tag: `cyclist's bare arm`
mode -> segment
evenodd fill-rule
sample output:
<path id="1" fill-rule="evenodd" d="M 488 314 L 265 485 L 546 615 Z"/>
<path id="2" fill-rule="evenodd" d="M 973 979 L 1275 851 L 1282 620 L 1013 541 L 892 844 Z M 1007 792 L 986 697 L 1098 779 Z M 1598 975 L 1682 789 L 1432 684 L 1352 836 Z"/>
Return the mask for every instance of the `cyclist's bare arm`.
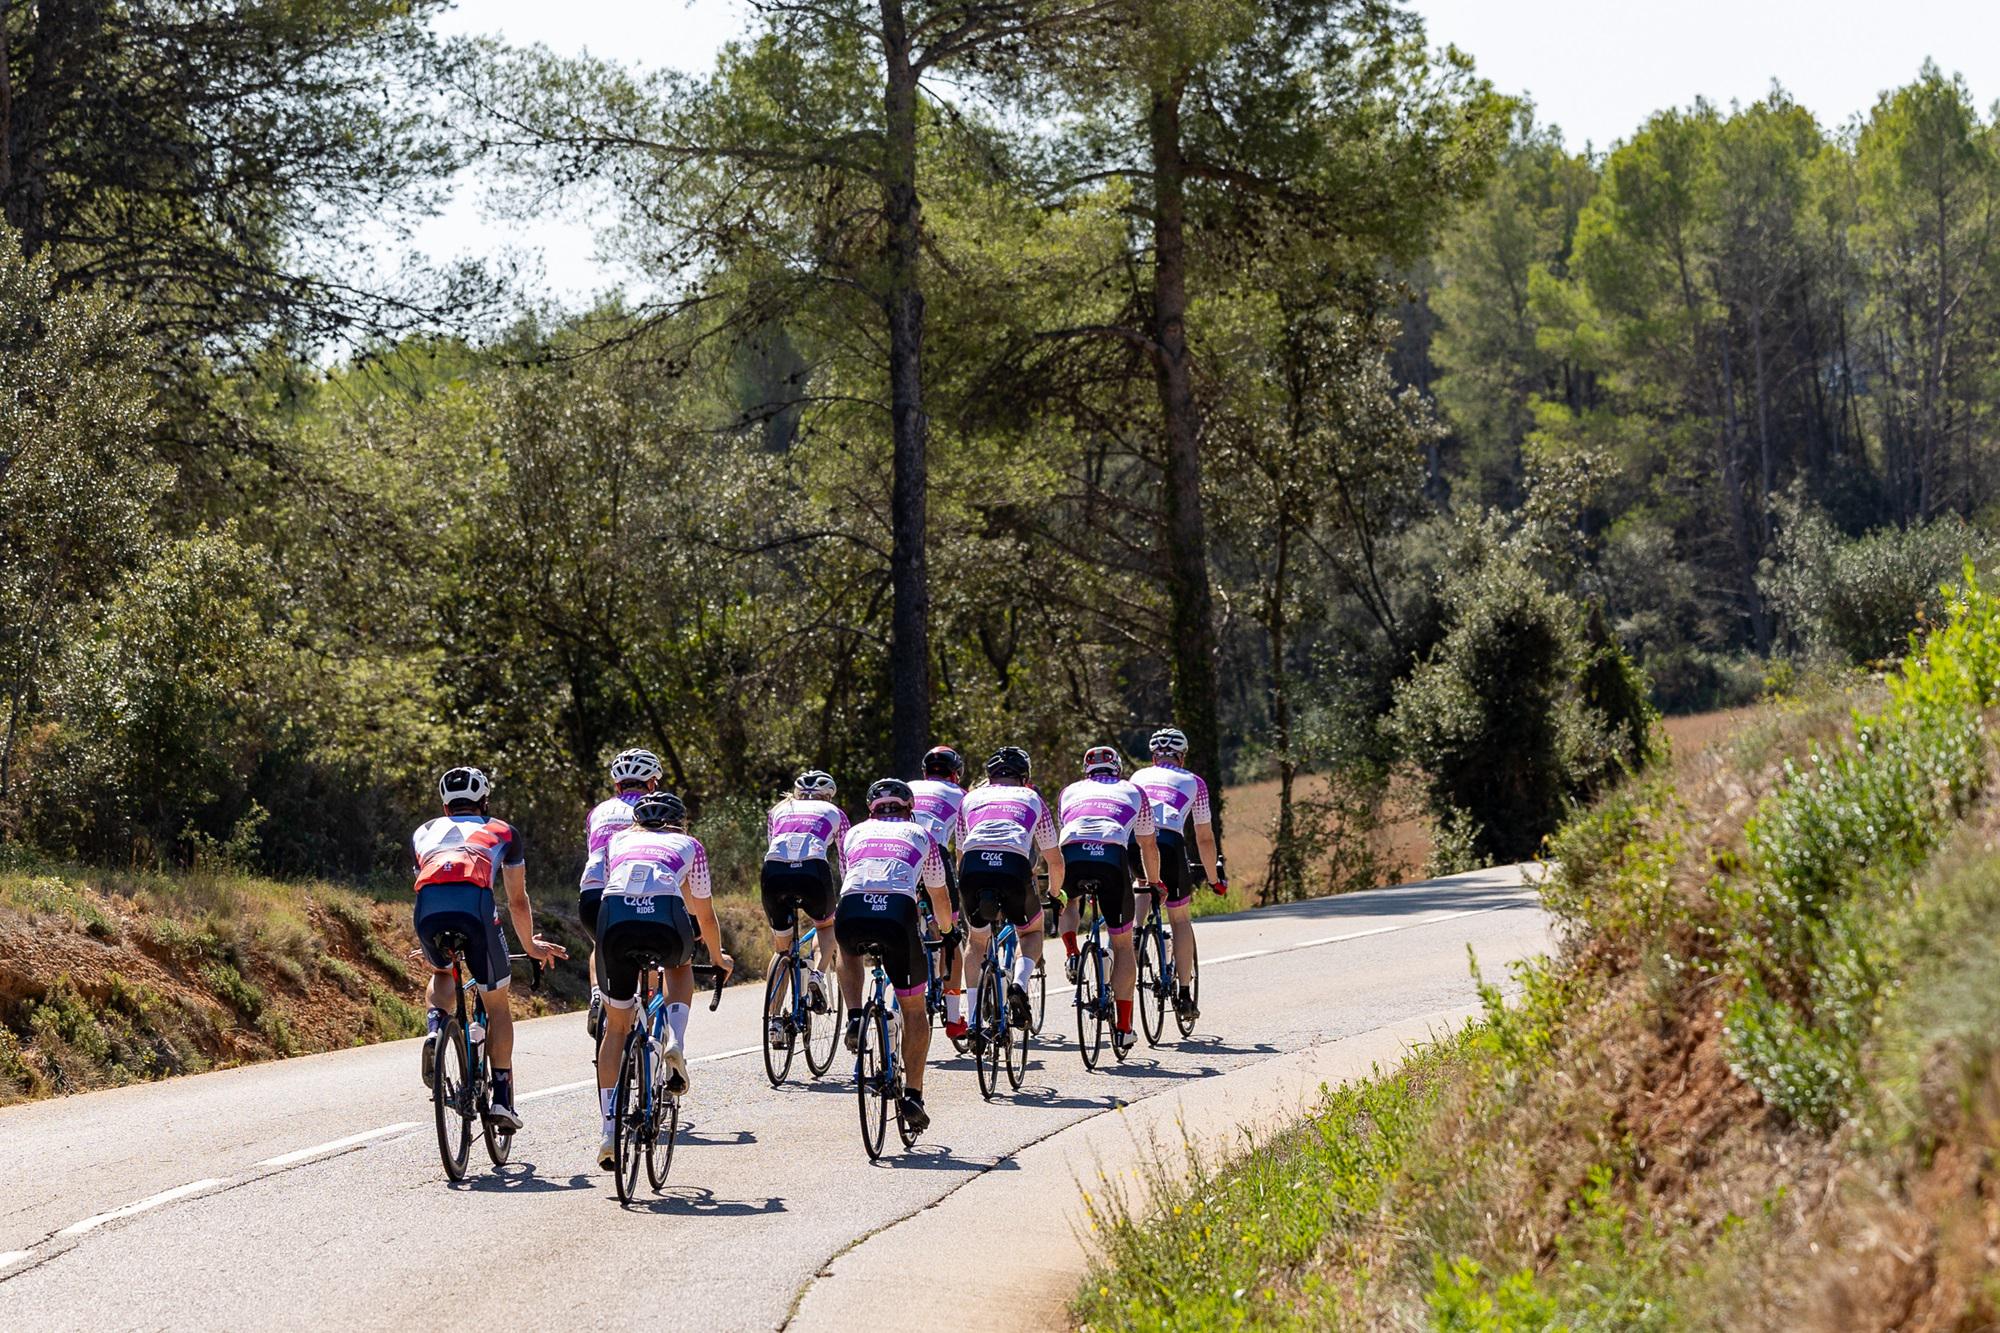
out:
<path id="1" fill-rule="evenodd" d="M 532 909 L 525 885 L 525 863 L 502 866 L 502 874 L 510 915 L 517 937 L 522 943 L 522 950 L 536 960 L 545 963 L 569 957 L 563 946 L 543 939 L 535 933 Z"/>
<path id="2" fill-rule="evenodd" d="M 1159 852 L 1156 835 L 1149 830 L 1138 834 L 1145 877 L 1150 883 L 1159 883 L 1161 879 Z"/>
<path id="3" fill-rule="evenodd" d="M 710 954 L 714 964 L 722 968 L 725 976 L 733 973 L 734 959 L 721 947 L 722 935 L 711 898 L 703 896 L 689 896 L 687 902 L 700 930 L 702 939 L 710 942 Z"/>
<path id="4" fill-rule="evenodd" d="M 1215 883 L 1221 878 L 1218 866 L 1218 847 L 1212 824 L 1205 821 L 1195 826 L 1196 838 L 1200 854 L 1210 882 Z"/>

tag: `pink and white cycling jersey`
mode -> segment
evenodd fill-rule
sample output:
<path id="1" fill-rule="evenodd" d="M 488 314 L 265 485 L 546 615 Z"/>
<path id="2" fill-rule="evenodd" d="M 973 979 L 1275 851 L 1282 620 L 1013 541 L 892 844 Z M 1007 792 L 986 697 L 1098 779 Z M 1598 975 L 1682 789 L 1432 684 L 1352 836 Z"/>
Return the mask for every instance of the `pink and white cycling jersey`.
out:
<path id="1" fill-rule="evenodd" d="M 702 844 L 688 834 L 670 830 L 650 830 L 633 824 L 615 832 L 609 841 L 606 894 L 630 897 L 671 896 L 711 897 L 709 862 Z"/>
<path id="2" fill-rule="evenodd" d="M 917 779 L 909 783 L 913 793 L 913 818 L 925 827 L 940 849 L 950 847 L 958 830 L 961 810 L 966 798 L 966 792 L 953 782 L 934 779 Z"/>
<path id="3" fill-rule="evenodd" d="M 586 823 L 587 859 L 579 884 L 580 891 L 586 893 L 603 890 L 606 882 L 606 851 L 613 835 L 620 829 L 632 824 L 632 809 L 643 793 L 635 792 L 615 796 L 600 803 L 589 812 Z"/>
<path id="4" fill-rule="evenodd" d="M 1151 835 L 1156 831 L 1150 802 L 1138 787 L 1126 780 L 1105 776 L 1085 778 L 1066 787 L 1059 797 L 1062 845 L 1083 842 L 1114 844 L 1123 849 L 1135 834 Z"/>
<path id="5" fill-rule="evenodd" d="M 960 850 L 969 853 L 976 850 L 1011 852 L 1032 859 L 1037 846 L 1046 849 L 1058 846 L 1058 833 L 1045 801 L 1032 787 L 995 784 L 979 787 L 967 794 L 961 813 Z"/>
<path id="6" fill-rule="evenodd" d="M 1162 832 L 1181 834 L 1190 825 L 1211 824 L 1208 789 L 1203 779 L 1184 768 L 1154 764 L 1136 771 L 1129 779 L 1142 790 L 1150 800 L 1156 827 Z"/>
<path id="7" fill-rule="evenodd" d="M 938 845 L 923 825 L 915 820 L 892 820 L 870 819 L 852 827 L 842 840 L 842 860 L 846 870 L 841 889 L 842 895 L 865 892 L 893 892 L 916 898 L 921 886 L 943 887 L 947 881 Z"/>
<path id="8" fill-rule="evenodd" d="M 828 801 L 788 798 L 772 808 L 767 818 L 768 845 L 765 859 L 797 865 L 809 860 L 829 860 L 829 852 L 849 830 L 850 822 L 845 812 Z"/>

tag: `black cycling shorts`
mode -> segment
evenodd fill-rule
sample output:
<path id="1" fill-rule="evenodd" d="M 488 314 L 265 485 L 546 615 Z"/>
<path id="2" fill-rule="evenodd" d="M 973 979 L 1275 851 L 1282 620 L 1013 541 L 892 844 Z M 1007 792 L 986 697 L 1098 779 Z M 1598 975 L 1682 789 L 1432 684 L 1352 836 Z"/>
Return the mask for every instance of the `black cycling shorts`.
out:
<path id="1" fill-rule="evenodd" d="M 877 954 L 890 981 L 902 995 L 925 987 L 929 977 L 917 901 L 908 895 L 895 892 L 859 891 L 841 895 L 835 914 L 835 937 L 843 956 L 862 957 L 870 953 Z"/>
<path id="2" fill-rule="evenodd" d="M 1191 894 L 1188 861 L 1183 834 L 1162 830 L 1156 833 L 1160 878 L 1167 888 L 1166 901 L 1170 903 L 1185 902 Z M 1140 846 L 1136 834 L 1128 848 L 1129 864 L 1143 870 L 1143 860 Z"/>
<path id="3" fill-rule="evenodd" d="M 960 868 L 960 882 L 965 916 L 972 925 L 982 929 L 995 925 L 1002 916 L 1019 930 L 1033 920 L 1039 924 L 1040 903 L 1035 890 L 1031 861 L 1026 857 L 1010 851 L 976 850 L 966 854 Z"/>
<path id="4" fill-rule="evenodd" d="M 578 918 L 587 933 L 594 937 L 597 931 L 598 916 L 604 888 L 600 887 L 579 890 L 578 905 Z"/>
<path id="5" fill-rule="evenodd" d="M 512 980 L 506 942 L 500 926 L 497 903 L 491 890 L 470 883 L 425 885 L 416 894 L 413 916 L 415 931 L 427 961 L 435 968 L 449 970 L 451 963 L 447 943 L 453 943 L 460 950 L 476 987 L 489 992 L 506 988 Z"/>
<path id="6" fill-rule="evenodd" d="M 607 892 L 598 913 L 597 945 L 605 1004 L 611 1008 L 631 1008 L 637 999 L 640 973 L 653 961 L 664 967 L 679 967 L 692 961 L 698 932 L 680 896 L 669 893 L 634 897 Z"/>
<path id="7" fill-rule="evenodd" d="M 1133 921 L 1135 905 L 1131 873 L 1125 849 L 1114 843 L 1079 842 L 1064 845 L 1062 849 L 1065 863 L 1064 889 L 1071 899 L 1090 894 L 1097 898 L 1099 910 L 1108 926 L 1115 931 L 1129 926 Z"/>
<path id="8" fill-rule="evenodd" d="M 796 928 L 796 913 L 802 909 L 815 924 L 832 917 L 838 895 L 828 862 L 814 859 L 801 862 L 765 861 L 761 873 L 761 899 L 771 930 L 788 933 Z"/>

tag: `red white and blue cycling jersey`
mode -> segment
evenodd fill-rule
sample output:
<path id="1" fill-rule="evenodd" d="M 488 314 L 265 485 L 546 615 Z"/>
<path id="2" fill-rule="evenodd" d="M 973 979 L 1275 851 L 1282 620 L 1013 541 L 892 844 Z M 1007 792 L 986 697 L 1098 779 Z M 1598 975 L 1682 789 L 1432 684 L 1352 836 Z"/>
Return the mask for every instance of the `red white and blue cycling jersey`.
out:
<path id="1" fill-rule="evenodd" d="M 841 888 L 842 895 L 867 892 L 878 893 L 889 892 L 917 898 L 921 886 L 943 887 L 947 881 L 939 847 L 922 824 L 913 819 L 901 820 L 870 819 L 852 827 L 841 841 L 842 861 L 846 871 Z"/>
<path id="2" fill-rule="evenodd" d="M 949 780 L 917 779 L 910 783 L 913 795 L 912 815 L 916 822 L 924 826 L 940 849 L 951 847 L 959 827 L 960 814 L 966 797 L 965 790 Z"/>
<path id="3" fill-rule="evenodd" d="M 1199 826 L 1211 823 L 1208 789 L 1203 779 L 1185 768 L 1152 764 L 1133 773 L 1130 780 L 1149 797 L 1156 826 L 1159 832 L 1182 834 L 1189 825 Z"/>
<path id="4" fill-rule="evenodd" d="M 644 792 L 631 792 L 617 795 L 602 802 L 591 810 L 587 816 L 586 833 L 588 854 L 579 885 L 580 893 L 602 892 L 606 883 L 608 845 L 616 832 L 632 824 L 632 810 Z"/>
<path id="5" fill-rule="evenodd" d="M 702 844 L 688 834 L 670 830 L 649 830 L 634 824 L 615 832 L 608 843 L 606 896 L 642 897 L 665 896 L 708 898 L 712 893 L 708 860 Z"/>
<path id="6" fill-rule="evenodd" d="M 847 814 L 834 804 L 821 800 L 788 798 L 772 808 L 767 818 L 768 845 L 765 859 L 795 865 L 811 860 L 828 861 L 830 849 L 837 848 L 851 826 Z"/>
<path id="7" fill-rule="evenodd" d="M 518 832 L 505 822 L 475 812 L 437 817 L 420 826 L 413 835 L 416 891 L 434 884 L 468 884 L 491 891 L 499 877 L 500 867 L 524 864 L 524 844 Z"/>
<path id="8" fill-rule="evenodd" d="M 1153 835 L 1156 830 L 1151 804 L 1144 793 L 1130 781 L 1104 775 L 1087 777 L 1066 787 L 1059 798 L 1062 845 L 1084 842 L 1110 844 L 1124 848 L 1134 835 Z"/>
<path id="9" fill-rule="evenodd" d="M 1011 852 L 1032 860 L 1036 846 L 1047 850 L 1058 846 L 1058 833 L 1045 800 L 1032 787 L 989 784 L 967 793 L 961 812 L 960 850 L 964 852 L 985 851 Z"/>

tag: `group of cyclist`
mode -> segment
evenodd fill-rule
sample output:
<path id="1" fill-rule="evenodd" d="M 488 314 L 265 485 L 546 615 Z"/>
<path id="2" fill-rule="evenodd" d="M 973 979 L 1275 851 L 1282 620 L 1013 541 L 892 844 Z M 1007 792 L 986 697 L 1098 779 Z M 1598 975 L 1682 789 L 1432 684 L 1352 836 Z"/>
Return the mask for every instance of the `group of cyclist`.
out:
<path id="1" fill-rule="evenodd" d="M 776 961 L 789 952 L 801 913 L 817 927 L 806 997 L 817 1013 L 832 1008 L 831 973 L 847 1008 L 846 1046 L 858 1048 L 865 959 L 874 959 L 893 986 L 903 1018 L 903 1122 L 914 1136 L 930 1124 L 922 1090 L 929 1046 L 927 929 L 956 940 L 962 921 L 965 949 L 945 949 L 945 1028 L 953 1040 L 980 1041 L 963 992 L 964 956 L 983 957 L 992 932 L 1011 924 L 1020 943 L 1005 990 L 1009 1022 L 1029 1025 L 1029 982 L 1043 951 L 1043 898 L 1034 878 L 1038 859 L 1046 868 L 1048 896 L 1063 904 L 1059 925 L 1071 984 L 1079 980 L 1079 900 L 1093 896 L 1111 937 L 1116 1051 L 1130 1050 L 1137 967 L 1131 931 L 1159 894 L 1172 925 L 1178 977 L 1192 974 L 1191 898 L 1202 879 L 1225 894 L 1205 781 L 1186 767 L 1187 738 L 1171 726 L 1150 736 L 1150 764 L 1127 776 L 1116 748 L 1096 745 L 1084 753 L 1081 778 L 1063 788 L 1053 809 L 1032 785 L 1031 757 L 1020 746 L 1005 746 L 984 761 L 985 781 L 967 790 L 964 758 L 947 745 L 930 750 L 917 779 L 882 778 L 866 790 L 867 819 L 851 824 L 829 773 L 808 769 L 769 813 L 760 891 Z M 593 937 L 590 1028 L 598 1041 L 599 1166 L 614 1165 L 613 1102 L 619 1063 L 646 965 L 663 964 L 668 1035 L 661 1053 L 668 1092 L 688 1091 L 686 1044 L 696 942 L 704 941 L 725 975 L 735 966 L 721 944 L 706 850 L 688 831 L 684 802 L 660 788 L 661 762 L 650 751 L 632 748 L 611 762 L 612 796 L 588 812 L 587 858 L 579 889 L 579 918 Z M 438 781 L 445 813 L 417 829 L 415 928 L 432 970 L 422 1074 L 430 1083 L 451 992 L 449 948 L 455 944 L 487 1003 L 493 1120 L 509 1131 L 520 1129 L 511 1076 L 510 970 L 495 888 L 501 888 L 525 955 L 545 964 L 568 954 L 534 933 L 519 832 L 490 814 L 491 781 L 477 768 L 460 767 Z M 1173 1001 L 1183 1019 L 1194 1019 L 1194 997 L 1183 983 Z M 788 1041 L 785 1016 L 766 1014 L 773 1046 Z M 1191 829 L 1201 859 L 1193 865 L 1185 847 Z"/>

